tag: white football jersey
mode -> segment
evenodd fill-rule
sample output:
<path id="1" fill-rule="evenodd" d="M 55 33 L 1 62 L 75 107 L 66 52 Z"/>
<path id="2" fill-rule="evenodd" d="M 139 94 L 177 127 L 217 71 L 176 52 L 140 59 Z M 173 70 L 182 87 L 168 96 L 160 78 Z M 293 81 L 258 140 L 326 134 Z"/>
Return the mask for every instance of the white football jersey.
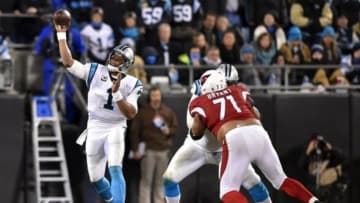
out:
<path id="1" fill-rule="evenodd" d="M 99 59 L 103 60 L 105 61 L 108 54 L 110 47 L 111 49 L 114 45 L 114 34 L 112 28 L 108 25 L 104 23 L 103 23 L 100 29 L 98 30 L 94 29 L 90 24 L 85 26 L 81 31 L 81 34 L 83 38 L 84 38 L 87 45 L 87 49 L 95 56 Z"/>
<path id="2" fill-rule="evenodd" d="M 76 60 L 71 68 L 67 69 L 76 76 L 86 81 L 88 88 L 88 106 L 89 120 L 95 120 L 100 122 L 111 123 L 116 123 L 123 122 L 126 126 L 126 118 L 124 114 L 119 110 L 117 103 L 113 100 L 112 93 L 112 89 L 113 82 L 111 81 L 109 72 L 106 66 L 100 64 L 94 63 L 88 63 L 84 65 L 77 61 Z M 143 90 L 143 86 L 141 82 L 136 78 L 130 75 L 126 75 L 121 79 L 119 90 L 126 100 L 137 109 L 137 99 L 141 94 Z"/>

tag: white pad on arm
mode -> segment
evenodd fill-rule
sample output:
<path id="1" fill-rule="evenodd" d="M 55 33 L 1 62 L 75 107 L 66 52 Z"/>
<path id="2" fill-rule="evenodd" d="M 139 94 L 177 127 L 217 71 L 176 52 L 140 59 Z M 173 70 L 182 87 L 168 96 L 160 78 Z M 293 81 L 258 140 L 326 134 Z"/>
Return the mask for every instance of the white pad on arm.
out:
<path id="1" fill-rule="evenodd" d="M 73 60 L 73 63 L 71 67 L 67 68 L 68 71 L 75 76 L 81 79 L 85 80 L 87 79 L 87 75 L 89 71 L 89 69 L 84 67 L 86 67 L 86 66 L 78 61 L 77 60 Z"/>

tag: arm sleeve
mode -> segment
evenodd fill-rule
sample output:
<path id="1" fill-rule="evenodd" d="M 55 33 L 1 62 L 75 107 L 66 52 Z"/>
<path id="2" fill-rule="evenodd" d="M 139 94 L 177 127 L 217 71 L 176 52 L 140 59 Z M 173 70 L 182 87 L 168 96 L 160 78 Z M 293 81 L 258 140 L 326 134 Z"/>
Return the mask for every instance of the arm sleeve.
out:
<path id="1" fill-rule="evenodd" d="M 138 105 L 137 103 L 138 99 L 142 93 L 143 91 L 143 86 L 141 82 L 139 81 L 141 80 L 137 80 L 137 81 L 133 89 L 129 95 L 127 96 L 126 101 L 132 105 L 136 110 L 137 112 L 138 110 Z"/>
<path id="2" fill-rule="evenodd" d="M 83 64 L 76 60 L 74 60 L 74 62 L 72 66 L 67 69 L 69 72 L 80 79 L 87 80 L 89 74 L 90 68 L 90 64 Z"/>
<path id="3" fill-rule="evenodd" d="M 200 119 L 203 122 L 201 123 L 206 123 L 207 116 L 206 115 L 205 111 L 199 104 L 198 99 L 194 99 L 190 104 L 189 111 L 190 111 L 190 115 L 193 117 L 195 117 L 195 115 L 198 115 Z"/>

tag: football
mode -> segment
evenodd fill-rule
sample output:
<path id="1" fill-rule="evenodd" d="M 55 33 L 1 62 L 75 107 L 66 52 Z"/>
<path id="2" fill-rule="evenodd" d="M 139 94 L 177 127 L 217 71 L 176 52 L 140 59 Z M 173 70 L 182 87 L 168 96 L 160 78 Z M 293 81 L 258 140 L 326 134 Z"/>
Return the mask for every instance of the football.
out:
<path id="1" fill-rule="evenodd" d="M 70 12 L 65 9 L 59 9 L 56 11 L 55 12 L 53 16 L 53 20 L 55 21 L 53 21 L 55 25 L 59 25 L 63 26 L 70 27 L 71 21 L 71 16 Z"/>

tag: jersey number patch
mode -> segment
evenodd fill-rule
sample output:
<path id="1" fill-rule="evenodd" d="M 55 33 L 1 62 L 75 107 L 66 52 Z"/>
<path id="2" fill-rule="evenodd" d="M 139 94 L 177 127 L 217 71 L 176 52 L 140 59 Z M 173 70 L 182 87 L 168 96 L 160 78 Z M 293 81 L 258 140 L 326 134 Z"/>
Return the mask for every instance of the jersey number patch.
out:
<path id="1" fill-rule="evenodd" d="M 173 7 L 174 21 L 177 22 L 191 22 L 192 18 L 192 9 L 190 5 L 176 5 Z"/>
<path id="2" fill-rule="evenodd" d="M 220 104 L 220 112 L 219 119 L 222 120 L 223 120 L 225 116 L 226 106 L 226 100 L 228 100 L 231 104 L 231 105 L 234 109 L 236 112 L 240 113 L 241 111 L 240 107 L 237 104 L 233 97 L 234 96 L 229 95 L 225 97 L 221 97 L 213 100 L 213 104 Z"/>
<path id="3" fill-rule="evenodd" d="M 113 100 L 112 92 L 112 88 L 109 88 L 107 91 L 108 95 L 107 102 L 108 103 L 104 104 L 104 108 L 109 110 L 113 110 L 114 108 L 114 106 L 112 104 L 112 98 Z"/>
<path id="4" fill-rule="evenodd" d="M 161 21 L 163 13 L 163 9 L 160 7 L 155 7 L 153 8 L 143 8 L 142 11 L 142 17 L 145 25 L 151 25 L 159 23 Z"/>

